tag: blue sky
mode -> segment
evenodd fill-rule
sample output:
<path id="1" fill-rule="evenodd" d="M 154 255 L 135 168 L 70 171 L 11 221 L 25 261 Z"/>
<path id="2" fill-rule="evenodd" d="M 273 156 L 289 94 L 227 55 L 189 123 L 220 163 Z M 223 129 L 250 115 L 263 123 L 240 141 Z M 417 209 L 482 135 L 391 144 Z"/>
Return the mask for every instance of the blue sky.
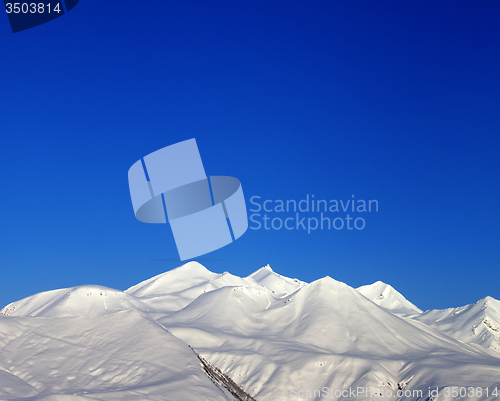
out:
<path id="1" fill-rule="evenodd" d="M 231 245 L 197 259 L 212 271 L 246 275 L 268 263 L 279 273 L 309 281 L 328 275 L 355 287 L 381 280 L 391 284 L 422 309 L 461 306 L 489 295 L 500 299 L 500 161 L 500 3 L 388 1 L 382 3 L 270 1 L 148 2 L 140 5 L 128 2 L 82 0 L 69 14 L 39 27 L 12 35 L 6 14 L 0 20 L 0 82 L 1 185 L 0 267 L 2 275 L 0 301 L 3 305 L 40 291 L 84 284 L 99 284 L 122 289 L 181 264 L 169 226 L 139 223 L 134 217 L 127 182 L 127 169 L 140 158 L 160 148 L 195 137 L 208 175 L 231 175 L 241 180 L 245 197 L 300 200 L 313 193 L 317 199 L 378 199 L 379 212 L 367 214 L 365 230 L 314 231 L 250 230 Z"/>

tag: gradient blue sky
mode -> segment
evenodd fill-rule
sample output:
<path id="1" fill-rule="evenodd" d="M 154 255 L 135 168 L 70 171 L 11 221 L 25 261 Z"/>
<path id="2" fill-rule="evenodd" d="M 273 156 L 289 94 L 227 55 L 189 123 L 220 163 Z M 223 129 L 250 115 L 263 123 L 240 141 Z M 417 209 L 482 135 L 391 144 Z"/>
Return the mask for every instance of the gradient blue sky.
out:
<path id="1" fill-rule="evenodd" d="M 366 2 L 316 1 L 226 1 L 138 2 L 81 0 L 72 12 L 45 25 L 17 34 L 10 33 L 7 14 L 0 18 L 0 68 L 1 198 L 2 222 L 0 229 L 1 306 L 40 291 L 84 284 L 97 284 L 123 289 L 181 264 L 169 226 L 139 223 L 134 217 L 127 182 L 127 169 L 141 157 L 167 145 L 195 137 L 208 175 L 231 175 L 241 180 L 247 201 L 254 194 L 266 199 L 303 199 L 308 193 L 324 199 L 378 199 L 380 212 L 366 216 L 367 225 L 363 231 L 249 231 L 235 243 L 197 259 L 212 271 L 246 275 L 268 263 L 280 274 L 310 281 L 329 275 L 354 287 L 380 280 L 391 284 L 422 309 L 461 306 L 489 295 L 500 299 L 500 138 L 500 2 L 402 1 Z"/>

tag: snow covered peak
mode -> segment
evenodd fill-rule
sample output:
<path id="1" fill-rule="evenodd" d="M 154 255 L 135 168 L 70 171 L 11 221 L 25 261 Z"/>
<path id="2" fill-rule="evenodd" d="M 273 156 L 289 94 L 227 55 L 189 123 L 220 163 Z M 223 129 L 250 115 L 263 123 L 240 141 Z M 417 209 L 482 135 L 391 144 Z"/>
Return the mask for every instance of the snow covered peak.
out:
<path id="1" fill-rule="evenodd" d="M 286 296 L 294 292 L 300 288 L 307 284 L 297 279 L 293 279 L 279 275 L 279 274 L 274 272 L 269 265 L 265 265 L 267 266 L 261 268 L 247 277 L 252 279 L 259 284 L 269 289 L 273 292 L 278 296 Z"/>
<path id="2" fill-rule="evenodd" d="M 370 304 L 368 300 L 351 287 L 344 283 L 336 280 L 328 276 L 326 276 L 302 287 L 296 292 L 289 297 L 290 302 L 301 304 L 308 310 L 318 312 L 321 308 L 326 307 L 329 309 L 334 308 L 344 311 L 348 311 L 353 305 L 361 303 Z"/>
<path id="3" fill-rule="evenodd" d="M 205 266 L 198 262 L 194 261 L 190 261 L 182 265 L 175 269 L 174 270 L 178 269 L 183 270 L 196 270 L 201 271 L 210 272 Z"/>
<path id="4" fill-rule="evenodd" d="M 194 261 L 189 262 L 184 264 L 165 273 L 166 274 L 176 274 L 182 277 L 192 275 L 198 276 L 209 277 L 217 276 L 219 274 L 209 271 L 205 266 L 198 262 Z"/>
<path id="5" fill-rule="evenodd" d="M 34 295 L 8 305 L 0 311 L 0 314 L 11 316 L 56 317 L 92 317 L 102 315 L 106 315 L 120 311 L 127 310 L 147 310 L 146 306 L 138 299 L 121 291 L 101 286 L 93 285 L 87 285 L 44 292 Z"/>
<path id="6" fill-rule="evenodd" d="M 309 284 L 311 284 L 311 285 L 316 283 L 319 285 L 335 285 L 335 286 L 339 285 L 343 286 L 347 286 L 348 285 L 340 281 L 334 279 L 328 275 L 324 277 L 316 280 Z"/>
<path id="7" fill-rule="evenodd" d="M 303 286 L 297 294 L 308 294 L 307 297 L 314 297 L 319 294 L 324 294 L 328 296 L 335 294 L 338 294 L 345 291 L 349 292 L 354 291 L 351 287 L 344 283 L 334 279 L 329 276 L 326 276 Z"/>
<path id="8" fill-rule="evenodd" d="M 158 275 L 142 282 L 126 290 L 126 293 L 141 297 L 162 295 L 176 293 L 180 292 L 197 285 L 208 282 L 221 275 L 211 272 L 198 262 L 192 261 L 174 269 Z"/>
<path id="9" fill-rule="evenodd" d="M 196 262 L 190 262 L 173 270 L 163 273 L 129 288 L 125 292 L 140 298 L 143 303 L 147 305 L 149 309 L 154 310 L 158 317 L 167 315 L 180 310 L 187 306 L 201 295 L 224 287 L 236 287 L 240 286 L 272 292 L 251 278 L 243 278 L 231 274 L 227 272 L 220 274 L 211 272 L 202 265 Z"/>
<path id="10" fill-rule="evenodd" d="M 471 344 L 477 344 L 485 348 L 490 349 L 496 352 L 500 352 L 500 301 L 494 298 L 488 296 L 472 304 L 461 307 L 427 311 L 414 319 L 463 342 Z"/>
<path id="11" fill-rule="evenodd" d="M 484 307 L 488 307 L 497 309 L 500 313 L 500 301 L 490 296 L 486 296 L 486 297 L 478 301 L 477 303 L 483 303 Z"/>
<path id="12" fill-rule="evenodd" d="M 259 269 L 253 273 L 248 276 L 249 277 L 253 278 L 254 280 L 258 281 L 263 279 L 274 272 L 268 263 L 267 265 Z"/>
<path id="13" fill-rule="evenodd" d="M 357 291 L 370 300 L 385 309 L 395 314 L 403 316 L 414 316 L 423 312 L 420 309 L 410 302 L 400 293 L 391 286 L 381 281 L 378 281 L 370 285 L 367 285 L 357 288 Z"/>

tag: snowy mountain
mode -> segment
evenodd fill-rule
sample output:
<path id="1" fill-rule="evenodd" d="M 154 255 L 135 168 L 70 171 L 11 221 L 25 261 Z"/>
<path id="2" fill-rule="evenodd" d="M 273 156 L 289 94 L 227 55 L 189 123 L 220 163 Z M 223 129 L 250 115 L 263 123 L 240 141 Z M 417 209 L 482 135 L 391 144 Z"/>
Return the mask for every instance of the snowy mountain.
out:
<path id="1" fill-rule="evenodd" d="M 500 360 L 486 355 L 412 320 L 400 318 L 379 307 L 350 287 L 327 277 L 305 286 L 285 300 L 270 298 L 268 294 L 243 287 L 225 288 L 203 295 L 183 310 L 160 320 L 172 333 L 190 344 L 215 365 L 230 376 L 257 400 L 288 400 L 291 396 L 289 389 L 341 389 L 361 387 L 380 393 L 388 388 L 397 389 L 399 384 L 412 379 L 413 389 L 423 391 L 430 386 L 443 386 L 449 383 L 471 383 L 470 373 L 473 369 L 485 384 L 499 382 Z M 483 366 L 476 366 L 476 362 L 480 360 Z"/>
<path id="2" fill-rule="evenodd" d="M 405 391 L 404 400 L 497 400 L 492 389 L 500 387 L 500 352 L 494 352 L 499 343 L 500 302 L 490 297 L 462 308 L 422 312 L 389 285 L 379 282 L 356 289 L 328 277 L 309 283 L 281 276 L 267 265 L 244 278 L 225 273 L 213 273 L 198 263 L 191 262 L 138 284 L 123 292 L 99 286 L 84 286 L 41 293 L 6 306 L 0 313 L 0 400 L 15 400 L 230 400 L 284 401 L 292 398 L 314 400 L 325 398 L 335 400 L 372 399 L 374 393 L 379 400 L 399 399 L 389 392 Z M 445 386 L 469 387 L 491 389 L 469 396 L 447 397 Z M 439 394 L 429 394 L 429 388 L 439 390 Z"/>
<path id="3" fill-rule="evenodd" d="M 270 291 L 262 286 L 251 277 L 246 278 L 242 278 L 232 275 L 227 272 L 221 274 L 213 273 L 197 262 L 189 262 L 184 265 L 140 283 L 126 290 L 126 293 L 138 298 L 153 311 L 163 314 L 177 311 L 188 305 L 199 296 L 204 293 L 212 291 L 219 288 L 231 286 L 243 286 L 253 288 L 258 288 L 264 291 Z"/>
<path id="4" fill-rule="evenodd" d="M 427 325 L 449 336 L 468 344 L 476 344 L 496 352 L 500 352 L 500 301 L 490 297 L 482 299 L 473 304 L 462 307 L 439 310 L 434 310 L 423 312 L 417 307 L 411 303 L 391 286 L 380 281 L 373 284 L 360 287 L 356 289 L 363 295 L 381 307 L 399 316 L 410 317 Z"/>
<path id="5" fill-rule="evenodd" d="M 415 316 L 422 313 L 420 309 L 407 300 L 404 296 L 397 291 L 391 286 L 380 281 L 375 282 L 375 283 L 357 288 L 360 293 L 373 302 L 385 309 L 395 314 L 402 316 Z"/>
<path id="6" fill-rule="evenodd" d="M 452 337 L 469 344 L 476 344 L 496 352 L 500 353 L 500 301 L 490 297 L 486 297 L 473 304 L 462 307 L 442 310 L 434 310 L 428 311 L 419 316 L 415 317 L 415 319 Z"/>

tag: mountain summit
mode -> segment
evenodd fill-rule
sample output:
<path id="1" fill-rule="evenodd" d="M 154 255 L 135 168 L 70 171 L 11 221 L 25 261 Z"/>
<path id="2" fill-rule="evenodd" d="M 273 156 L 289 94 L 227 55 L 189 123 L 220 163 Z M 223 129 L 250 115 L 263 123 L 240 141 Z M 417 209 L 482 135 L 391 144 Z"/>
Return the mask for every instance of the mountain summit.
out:
<path id="1" fill-rule="evenodd" d="M 307 284 L 297 279 L 291 279 L 287 277 L 282 276 L 278 274 L 273 271 L 269 264 L 268 264 L 248 276 L 250 278 L 274 292 L 277 295 L 282 297 L 292 293 Z"/>
<path id="2" fill-rule="evenodd" d="M 370 285 L 367 285 L 357 288 L 358 292 L 378 305 L 391 312 L 403 316 L 415 316 L 422 313 L 420 309 L 410 302 L 400 293 L 391 286 L 381 281 L 378 281 Z"/>

